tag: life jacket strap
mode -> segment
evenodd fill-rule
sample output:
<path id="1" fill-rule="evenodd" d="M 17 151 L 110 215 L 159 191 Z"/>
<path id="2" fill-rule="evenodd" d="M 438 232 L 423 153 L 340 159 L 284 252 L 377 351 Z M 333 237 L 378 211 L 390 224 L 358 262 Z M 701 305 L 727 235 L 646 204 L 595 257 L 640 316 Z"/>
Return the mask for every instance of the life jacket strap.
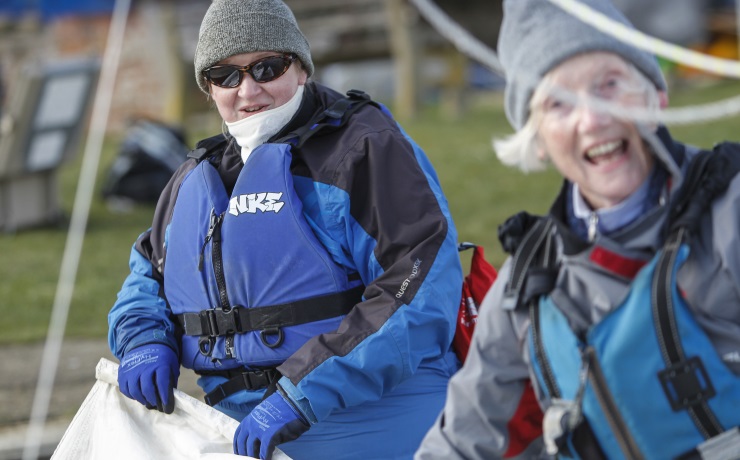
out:
<path id="1" fill-rule="evenodd" d="M 200 162 L 214 152 L 224 148 L 229 142 L 229 138 L 223 134 L 221 134 L 202 140 L 197 144 L 195 149 L 188 153 L 187 157 Z"/>
<path id="2" fill-rule="evenodd" d="M 186 313 L 175 315 L 175 319 L 182 328 L 184 335 L 215 337 L 255 331 L 270 331 L 270 333 L 279 333 L 279 329 L 283 327 L 298 325 L 345 315 L 361 300 L 365 287 L 361 285 L 346 291 L 309 298 L 287 303 L 269 306 L 250 308 L 235 306 L 229 310 L 224 310 L 219 308 L 204 310 L 197 313 Z"/>
<path id="3" fill-rule="evenodd" d="M 352 115 L 366 104 L 379 105 L 361 90 L 351 89 L 346 93 L 346 97 L 337 100 L 330 107 L 314 115 L 311 120 L 303 126 L 274 141 L 276 143 L 289 143 L 297 148 L 301 148 L 306 141 L 315 135 L 320 132 L 324 133 L 336 130 L 344 126 Z"/>
<path id="4" fill-rule="evenodd" d="M 548 218 L 538 218 L 525 213 L 520 213 L 508 220 L 499 230 L 499 237 L 504 247 L 513 251 L 512 266 L 509 279 L 504 289 L 504 305 L 512 309 L 526 306 L 540 296 L 549 293 L 553 288 L 558 272 L 556 257 L 556 250 L 552 235 L 553 221 Z"/>
<path id="5" fill-rule="evenodd" d="M 208 405 L 213 406 L 230 396 L 238 392 L 245 390 L 253 391 L 275 386 L 282 375 L 276 368 L 269 368 L 255 371 L 247 371 L 241 372 L 205 395 L 204 400 Z"/>
<path id="6" fill-rule="evenodd" d="M 680 333 L 673 310 L 673 285 L 671 281 L 676 257 L 679 250 L 697 230 L 701 217 L 710 207 L 713 200 L 724 192 L 732 180 L 740 171 L 740 160 L 734 144 L 718 144 L 712 152 L 702 152 L 693 157 L 690 161 L 681 193 L 671 205 L 668 220 L 669 235 L 656 265 L 655 273 L 652 282 L 653 295 L 652 310 L 655 327 L 666 368 L 657 374 L 673 411 L 687 410 L 699 431 L 706 440 L 712 438 L 725 431 L 707 401 L 717 394 L 700 357 L 687 356 L 679 339 Z"/>

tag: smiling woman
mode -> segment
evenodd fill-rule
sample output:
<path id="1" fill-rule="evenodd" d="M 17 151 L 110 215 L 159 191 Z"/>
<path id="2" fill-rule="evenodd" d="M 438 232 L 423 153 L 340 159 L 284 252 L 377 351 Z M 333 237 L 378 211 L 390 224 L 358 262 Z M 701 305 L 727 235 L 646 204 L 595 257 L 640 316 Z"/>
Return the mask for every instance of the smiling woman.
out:
<path id="1" fill-rule="evenodd" d="M 228 123 L 233 123 L 258 113 L 281 107 L 293 98 L 298 88 L 305 85 L 308 75 L 300 64 L 294 65 L 295 55 L 276 55 L 272 52 L 256 52 L 252 53 L 244 53 L 228 57 L 218 64 L 205 69 L 203 73 L 210 86 L 211 94 L 221 117 Z"/>
<path id="2" fill-rule="evenodd" d="M 173 412 L 172 392 L 182 366 L 196 372 L 207 403 L 240 422 L 233 441 L 234 453 L 269 459 L 276 445 L 293 458 L 410 458 L 444 403 L 447 382 L 460 364 L 451 348 L 463 280 L 455 229 L 437 175 L 423 151 L 397 124 L 387 109 L 357 89 L 342 95 L 310 79 L 314 70 L 309 47 L 290 9 L 280 0 L 213 0 L 203 20 L 195 55 L 195 77 L 201 90 L 213 100 L 225 126 L 224 133 L 202 140 L 170 181 L 159 200 L 151 229 L 141 235 L 130 254 L 131 271 L 109 316 L 109 341 L 114 355 L 121 360 L 120 391 L 149 408 Z"/>
<path id="3" fill-rule="evenodd" d="M 499 228 L 499 236 L 509 256 L 481 307 L 471 349 L 463 368 L 452 378 L 444 412 L 423 442 L 416 459 L 539 457 L 538 453 L 584 458 L 687 458 L 711 444 L 737 451 L 738 433 L 723 430 L 740 425 L 740 412 L 729 408 L 740 396 L 740 365 L 735 358 L 740 347 L 740 232 L 735 231 L 740 220 L 740 144 L 718 143 L 711 153 L 675 141 L 664 126 L 629 118 L 629 109 L 651 110 L 667 105 L 666 84 L 654 57 L 571 17 L 548 0 L 504 0 L 504 21 L 497 46 L 507 77 L 504 108 L 516 134 L 494 144 L 502 162 L 528 170 L 551 163 L 563 179 L 562 188 L 545 217 L 519 213 Z M 586 5 L 629 28 L 630 24 L 609 0 L 581 0 Z M 544 412 L 543 425 L 532 430 L 526 421 L 540 418 Z M 537 394 L 538 407 L 530 403 Z"/>
<path id="4" fill-rule="evenodd" d="M 648 102 L 647 93 L 656 94 L 655 86 L 649 87 L 633 67 L 617 55 L 611 53 L 593 52 L 573 57 L 550 71 L 533 97 L 534 104 L 531 117 L 538 126 L 538 157 L 549 159 L 565 178 L 578 186 L 578 190 L 591 208 L 596 209 L 607 208 L 619 204 L 640 187 L 651 172 L 654 164 L 654 157 L 644 142 L 636 125 L 629 120 L 620 119 L 586 102 L 591 98 L 597 98 L 622 107 L 645 107 Z M 561 88 L 577 97 L 577 103 L 573 103 L 551 95 L 554 87 Z"/>

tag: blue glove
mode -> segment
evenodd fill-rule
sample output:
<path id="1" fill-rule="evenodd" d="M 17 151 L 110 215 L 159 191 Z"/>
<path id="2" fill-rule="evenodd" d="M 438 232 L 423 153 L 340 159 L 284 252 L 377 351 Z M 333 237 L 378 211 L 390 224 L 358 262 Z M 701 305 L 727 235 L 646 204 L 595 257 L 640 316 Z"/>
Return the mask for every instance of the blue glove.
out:
<path id="1" fill-rule="evenodd" d="M 303 416 L 281 394 L 276 392 L 264 400 L 249 413 L 240 424 L 235 433 L 233 444 L 235 454 L 249 456 L 266 460 L 270 460 L 276 446 L 296 439 L 311 427 Z"/>
<path id="2" fill-rule="evenodd" d="M 172 413 L 174 409 L 174 392 L 180 372 L 180 366 L 177 354 L 168 345 L 158 344 L 148 344 L 134 349 L 124 355 L 118 373 L 118 381 L 120 390 L 122 394 L 139 402 L 149 409 L 156 409 L 165 413 Z"/>

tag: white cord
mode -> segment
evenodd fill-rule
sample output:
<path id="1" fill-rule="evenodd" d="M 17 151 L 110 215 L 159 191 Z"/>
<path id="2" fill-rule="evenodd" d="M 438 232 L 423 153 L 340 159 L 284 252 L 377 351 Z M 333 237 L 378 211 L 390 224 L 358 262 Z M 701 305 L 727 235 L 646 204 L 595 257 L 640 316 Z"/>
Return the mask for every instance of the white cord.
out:
<path id="1" fill-rule="evenodd" d="M 684 65 L 718 75 L 740 79 L 740 62 L 736 60 L 722 59 L 678 46 L 648 35 L 635 29 L 630 28 L 575 0 L 549 0 L 549 1 L 583 22 L 590 25 L 604 33 L 635 47 Z"/>
<path id="2" fill-rule="evenodd" d="M 740 62 L 713 57 L 674 45 L 634 30 L 614 21 L 574 0 L 549 0 L 577 18 L 618 39 L 650 52 L 687 65 L 713 73 L 740 78 Z M 635 121 L 642 122 L 650 120 L 672 125 L 697 124 L 740 114 L 740 95 L 726 99 L 699 105 L 671 108 L 656 112 L 638 109 L 628 111 L 617 106 L 607 107 L 610 112 Z M 456 46 L 459 51 L 489 68 L 502 77 L 505 73 L 496 53 L 474 37 L 448 16 L 429 0 L 410 0 L 426 20 L 444 37 Z M 595 106 L 606 106 L 605 102 L 594 102 Z M 539 77 L 532 75 L 532 79 L 539 82 Z"/>
<path id="3" fill-rule="evenodd" d="M 442 10 L 429 0 L 409 0 L 415 6 L 426 20 L 444 37 L 452 43 L 458 50 L 484 65 L 488 67 L 497 74 L 504 75 L 504 70 L 495 52 L 455 22 L 450 19 Z"/>
<path id="4" fill-rule="evenodd" d="M 78 268 L 96 178 L 100 155 L 103 143 L 119 61 L 131 0 L 116 0 L 111 20 L 104 58 L 97 87 L 89 132 L 87 139 L 64 252 L 48 331 L 42 356 L 39 377 L 37 384 L 22 456 L 23 460 L 36 460 L 38 456 L 56 374 L 65 328 Z"/>

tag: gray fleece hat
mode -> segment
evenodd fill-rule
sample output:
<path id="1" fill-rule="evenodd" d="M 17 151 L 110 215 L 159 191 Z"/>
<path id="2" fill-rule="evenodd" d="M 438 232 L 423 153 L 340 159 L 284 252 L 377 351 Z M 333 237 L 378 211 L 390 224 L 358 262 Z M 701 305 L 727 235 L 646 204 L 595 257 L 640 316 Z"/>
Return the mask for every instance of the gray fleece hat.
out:
<path id="1" fill-rule="evenodd" d="M 529 117 L 529 104 L 534 91 L 544 75 L 562 62 L 580 53 L 595 51 L 606 51 L 615 53 L 634 65 L 652 81 L 658 89 L 666 90 L 666 82 L 654 56 L 623 42 L 580 21 L 547 0 L 505 0 L 503 20 L 498 40 L 499 56 L 507 77 L 505 92 L 505 109 L 507 117 L 514 128 L 521 129 Z M 578 0 L 583 4 L 628 27 L 634 27 L 609 0 Z"/>
<path id="2" fill-rule="evenodd" d="M 202 74 L 203 70 L 233 55 L 262 51 L 271 51 L 296 54 L 309 76 L 313 75 L 314 69 L 308 42 L 300 30 L 292 12 L 282 0 L 213 0 L 202 21 L 194 58 L 195 78 L 201 90 L 208 93 L 208 85 Z"/>

